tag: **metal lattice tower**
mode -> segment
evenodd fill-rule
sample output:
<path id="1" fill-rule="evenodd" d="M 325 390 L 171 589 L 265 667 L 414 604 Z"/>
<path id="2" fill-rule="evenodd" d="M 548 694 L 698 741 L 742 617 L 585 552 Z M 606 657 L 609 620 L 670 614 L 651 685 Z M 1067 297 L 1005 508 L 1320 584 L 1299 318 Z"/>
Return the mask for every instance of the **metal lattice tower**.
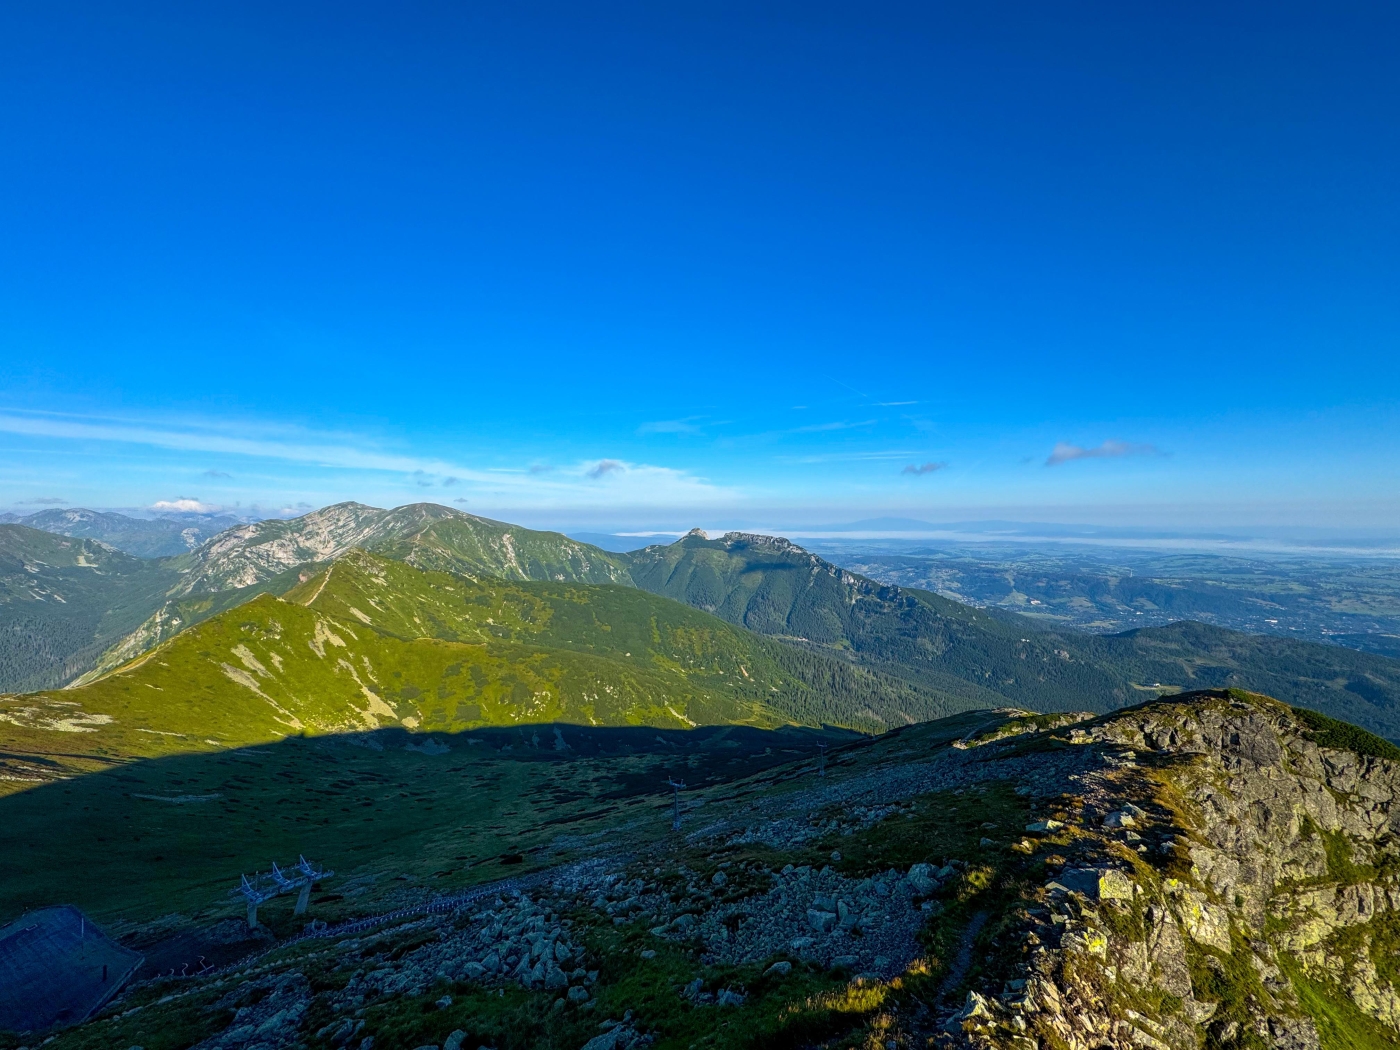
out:
<path id="1" fill-rule="evenodd" d="M 818 743 L 819 752 L 817 776 L 824 778 L 826 766 L 826 753 L 828 746 L 826 743 Z"/>

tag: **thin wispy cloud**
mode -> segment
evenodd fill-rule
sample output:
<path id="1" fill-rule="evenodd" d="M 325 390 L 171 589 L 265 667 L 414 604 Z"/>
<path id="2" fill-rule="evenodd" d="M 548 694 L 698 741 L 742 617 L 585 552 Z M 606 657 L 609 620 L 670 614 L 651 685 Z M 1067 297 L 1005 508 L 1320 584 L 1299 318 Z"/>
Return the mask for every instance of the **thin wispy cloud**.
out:
<path id="1" fill-rule="evenodd" d="M 157 422 L 136 422 L 56 414 L 24 413 L 13 410 L 0 411 L 0 431 L 25 436 L 112 442 L 188 452 L 208 452 L 274 459 L 316 466 L 411 473 L 418 469 L 441 474 L 454 469 L 464 477 L 473 473 L 442 462 L 395 454 L 348 443 L 335 443 L 339 435 L 282 431 L 286 436 L 246 437 L 249 425 L 208 421 L 196 424 L 169 424 Z"/>
<path id="2" fill-rule="evenodd" d="M 702 429 L 697 422 L 704 417 L 692 416 L 684 419 L 653 421 L 641 424 L 637 429 L 637 435 L 642 436 L 657 434 L 702 434 Z"/>
<path id="3" fill-rule="evenodd" d="M 1160 453 L 1153 445 L 1128 443 L 1114 440 L 1105 440 L 1101 445 L 1087 448 L 1064 442 L 1057 443 L 1043 465 L 1050 467 L 1081 459 L 1104 458 L 1117 458 L 1134 455 L 1156 455 Z"/>
<path id="4" fill-rule="evenodd" d="M 55 497 L 41 497 L 20 501 L 20 505 L 54 506 L 65 505 L 68 501 L 64 499 Z"/>
<path id="5" fill-rule="evenodd" d="M 926 462 L 918 465 L 912 464 L 905 466 L 901 472 L 902 475 L 924 476 L 945 469 L 949 464 L 945 462 Z"/>
<path id="6" fill-rule="evenodd" d="M 613 459 L 589 460 L 571 467 L 556 467 L 545 463 L 509 470 L 470 467 L 438 459 L 401 454 L 375 447 L 360 436 L 259 424 L 256 420 L 124 419 L 0 408 L 0 432 L 39 439 L 145 447 L 173 452 L 239 456 L 280 461 L 311 469 L 373 472 L 393 476 L 424 488 L 441 486 L 472 489 L 474 495 L 520 501 L 519 506 L 562 506 L 595 502 L 604 492 L 609 503 L 703 505 L 738 498 L 738 492 L 680 469 Z"/>
<path id="7" fill-rule="evenodd" d="M 875 425 L 877 421 L 872 419 L 867 421 L 854 422 L 840 421 L 803 426 L 791 429 L 790 433 L 812 433 L 836 431 L 866 427 Z"/>
<path id="8" fill-rule="evenodd" d="M 892 407 L 918 405 L 921 402 L 914 400 L 909 400 L 905 401 L 876 402 L 877 407 Z"/>
<path id="9" fill-rule="evenodd" d="M 231 479 L 233 475 L 224 471 L 212 469 L 203 471 L 202 476 L 214 479 Z"/>
<path id="10" fill-rule="evenodd" d="M 871 451 L 823 453 L 800 456 L 775 456 L 776 462 L 810 464 L 837 462 L 857 462 L 899 460 L 909 458 L 917 453 L 910 450 L 871 450 Z"/>

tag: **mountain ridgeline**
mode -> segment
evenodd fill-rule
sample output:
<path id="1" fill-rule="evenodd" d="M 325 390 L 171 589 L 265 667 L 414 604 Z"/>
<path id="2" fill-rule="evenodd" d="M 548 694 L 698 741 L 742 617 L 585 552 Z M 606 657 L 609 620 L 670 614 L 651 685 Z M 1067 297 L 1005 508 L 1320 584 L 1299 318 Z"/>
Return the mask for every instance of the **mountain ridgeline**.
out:
<path id="1" fill-rule="evenodd" d="M 598 613 L 587 632 L 514 641 L 584 653 L 617 626 L 610 617 L 642 616 L 642 592 L 684 604 L 738 627 L 749 645 L 763 644 L 766 659 L 807 683 L 806 701 L 787 695 L 784 718 L 875 728 L 928 714 L 1012 705 L 1039 710 L 1110 710 L 1177 689 L 1254 688 L 1400 738 L 1400 662 L 1347 649 L 1184 622 L 1109 636 L 1047 630 L 1038 620 L 973 608 L 926 591 L 881 584 L 839 568 L 783 539 L 733 532 L 713 541 L 697 530 L 675 542 L 618 555 L 555 533 L 529 530 L 428 503 L 383 510 L 346 502 L 293 519 L 237 525 L 178 557 L 140 562 L 91 541 L 85 567 L 54 536 L 21 526 L 4 526 L 10 557 L 0 648 L 0 689 L 19 690 L 89 684 L 209 619 L 227 614 L 262 596 L 292 595 L 354 551 L 478 585 L 563 586 Z M 414 633 L 401 623 L 394 636 L 407 639 Z"/>
<path id="2" fill-rule="evenodd" d="M 265 593 L 208 618 L 106 676 L 70 689 L 0 699 L 6 752 L 31 758 L 3 779 L 21 783 L 36 757 L 62 765 L 76 757 L 90 763 L 261 743 L 300 733 L 363 732 L 391 726 L 426 732 L 551 722 L 596 726 L 805 725 L 836 723 L 870 731 L 947 715 L 957 707 L 932 691 L 824 656 L 796 650 L 675 602 L 630 587 L 507 581 L 427 571 L 354 549 L 277 596 Z"/>
<path id="3" fill-rule="evenodd" d="M 1045 711 L 1088 709 L 1106 711 L 1179 689 L 1249 687 L 1354 722 L 1391 737 L 1400 737 L 1400 662 L 1338 647 L 1251 634 L 1190 622 L 1105 636 L 1045 629 L 1043 623 L 1015 614 L 980 610 L 922 590 L 883 585 L 841 569 L 781 538 L 733 532 L 712 541 L 696 530 L 674 544 L 649 546 L 628 556 L 631 575 L 638 586 L 713 612 L 729 621 L 814 651 L 824 652 L 987 707 L 1014 705 Z"/>
<path id="4" fill-rule="evenodd" d="M 290 520 L 272 519 L 228 529 L 176 563 L 181 577 L 137 627 L 100 657 L 77 681 L 88 682 L 197 622 L 258 595 L 284 591 L 304 567 L 323 564 L 359 547 L 421 568 L 511 580 L 547 580 L 589 583 L 631 583 L 625 564 L 612 555 L 559 534 L 529 530 L 432 504 L 414 504 L 386 511 L 356 503 L 342 503 Z"/>

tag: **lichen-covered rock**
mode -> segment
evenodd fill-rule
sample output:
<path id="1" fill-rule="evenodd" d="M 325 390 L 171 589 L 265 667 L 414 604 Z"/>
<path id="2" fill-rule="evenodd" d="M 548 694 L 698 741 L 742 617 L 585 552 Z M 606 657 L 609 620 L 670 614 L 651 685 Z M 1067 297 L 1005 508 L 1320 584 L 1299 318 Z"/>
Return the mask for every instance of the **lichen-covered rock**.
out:
<path id="1" fill-rule="evenodd" d="M 1084 805 L 1070 863 L 1038 892 L 1047 913 L 1028 916 L 1021 934 L 1029 947 L 1003 993 L 976 987 L 944 1025 L 944 1039 L 974 1047 L 1187 1050 L 1240 1047 L 1316 1050 L 1321 1044 L 1313 1015 L 1319 997 L 1365 1015 L 1400 1034 L 1400 991 L 1392 982 L 1400 931 L 1400 768 L 1383 756 L 1317 746 L 1308 727 L 1289 707 L 1253 694 L 1215 692 L 1172 698 L 1077 725 L 1067 742 L 1102 752 L 1103 767 L 1069 778 Z M 1048 820 L 1027 829 L 1046 833 Z"/>

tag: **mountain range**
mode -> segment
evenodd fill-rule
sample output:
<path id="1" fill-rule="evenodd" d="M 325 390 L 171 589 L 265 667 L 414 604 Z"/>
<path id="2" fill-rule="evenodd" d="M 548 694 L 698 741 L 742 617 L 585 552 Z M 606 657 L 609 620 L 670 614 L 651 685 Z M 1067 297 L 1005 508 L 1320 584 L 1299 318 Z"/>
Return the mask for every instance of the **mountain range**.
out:
<path id="1" fill-rule="evenodd" d="M 144 558 L 171 557 L 191 550 L 219 533 L 240 523 L 240 518 L 225 514 L 183 514 L 173 517 L 138 518 L 114 512 L 102 512 L 79 508 L 44 510 L 30 515 L 0 514 L 0 524 L 16 524 L 68 537 L 98 540 L 127 553 Z"/>
<path id="2" fill-rule="evenodd" d="M 260 594 L 189 628 L 106 676 L 73 688 L 0 699 L 7 750 L 66 764 L 77 751 L 100 764 L 103 754 L 133 757 L 267 742 L 293 734 L 366 731 L 393 725 L 426 732 L 555 721 L 593 726 L 804 725 L 838 722 L 871 731 L 946 715 L 957 708 L 933 691 L 823 656 L 801 652 L 672 601 L 629 587 L 477 579 L 428 570 L 354 549 L 316 571 L 303 573 L 284 594 Z"/>
<path id="3" fill-rule="evenodd" d="M 65 1014 L 41 995 L 0 995 L 1 1045 L 120 1046 L 228 1048 L 485 1046 L 600 1050 L 938 1045 L 948 1050 L 1367 1050 L 1395 1045 L 1400 1016 L 1396 822 L 1400 807 L 1400 747 L 1317 709 L 1396 734 L 1397 662 L 1350 650 L 1187 623 L 1094 637 L 861 577 L 776 536 L 699 533 L 624 554 L 427 504 L 384 510 L 344 503 L 297 519 L 236 526 L 177 556 L 142 560 L 98 540 L 0 524 L 0 671 L 57 686 L 0 696 L 0 916 L 70 900 L 82 939 L 92 915 L 147 968 L 122 990 L 97 970 L 98 930 L 78 954 L 39 960 L 56 988 L 90 987 L 92 1007 Z M 327 870 L 305 916 L 271 895 L 251 930 L 237 874 L 303 855 Z M 22 964 L 29 933 L 64 910 L 46 907 L 0 930 Z"/>
<path id="4" fill-rule="evenodd" d="M 557 533 L 533 531 L 429 503 L 384 510 L 345 502 L 293 519 L 236 525 L 181 556 L 141 561 L 89 541 L 63 540 L 21 525 L 2 526 L 5 574 L 0 688 L 16 691 L 89 684 L 210 618 L 237 617 L 258 596 L 292 596 L 305 582 L 356 551 L 479 586 L 534 583 L 569 584 L 581 595 L 647 592 L 691 607 L 743 630 L 739 637 L 765 636 L 771 652 L 819 659 L 826 678 L 861 671 L 855 694 L 882 682 L 891 699 L 844 709 L 825 702 L 809 708 L 833 723 L 878 727 L 937 712 L 1016 705 L 1039 710 L 1108 710 L 1180 688 L 1249 687 L 1362 724 L 1387 736 L 1400 736 L 1400 663 L 1381 656 L 1186 622 L 1103 637 L 1056 629 L 1015 614 L 976 609 L 919 589 L 884 585 L 839 568 L 783 538 L 733 532 L 713 541 L 697 530 L 676 542 L 623 553 L 608 552 Z M 590 645 L 610 627 L 600 620 L 591 627 Z M 531 640 L 557 648 L 557 638 Z"/>

